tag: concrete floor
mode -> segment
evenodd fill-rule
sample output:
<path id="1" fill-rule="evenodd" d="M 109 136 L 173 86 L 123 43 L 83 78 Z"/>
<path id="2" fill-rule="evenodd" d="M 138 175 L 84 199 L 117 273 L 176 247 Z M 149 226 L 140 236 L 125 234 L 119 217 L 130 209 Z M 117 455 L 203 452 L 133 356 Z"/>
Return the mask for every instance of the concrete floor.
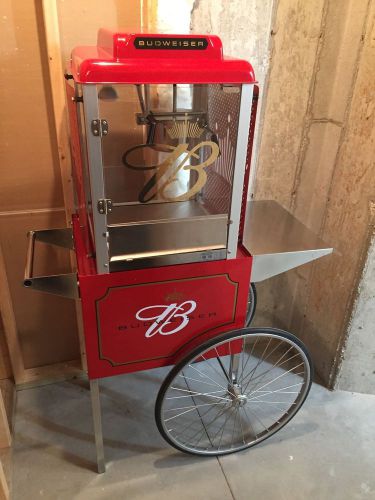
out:
<path id="1" fill-rule="evenodd" d="M 56 500 L 136 499 L 160 499 L 197 500 L 204 499 L 273 500 L 316 499 L 320 500 L 375 499 L 375 397 L 339 391 L 332 393 L 315 384 L 302 410 L 285 428 L 265 442 L 247 451 L 218 459 L 198 458 L 182 454 L 168 446 L 158 434 L 153 417 L 154 399 L 163 374 L 160 369 L 103 380 L 101 389 L 107 472 L 103 475 L 95 474 L 93 435 L 88 382 L 81 380 L 71 381 L 20 391 L 18 397 L 15 427 L 15 441 L 13 459 L 13 500 L 52 499 Z"/>

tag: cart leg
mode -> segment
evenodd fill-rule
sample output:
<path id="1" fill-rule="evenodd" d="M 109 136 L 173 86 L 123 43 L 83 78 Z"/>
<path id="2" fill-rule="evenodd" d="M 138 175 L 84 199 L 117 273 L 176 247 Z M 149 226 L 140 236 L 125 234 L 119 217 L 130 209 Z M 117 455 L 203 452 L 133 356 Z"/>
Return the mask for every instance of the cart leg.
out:
<path id="1" fill-rule="evenodd" d="M 103 442 L 102 426 L 101 419 L 100 399 L 99 388 L 99 380 L 95 379 L 90 381 L 90 390 L 91 396 L 92 410 L 94 429 L 96 452 L 98 473 L 104 473 L 105 471 L 104 449 Z"/>
<path id="2" fill-rule="evenodd" d="M 240 354 L 232 354 L 230 357 L 230 368 L 229 370 L 230 378 L 233 384 L 236 384 L 237 382 L 239 365 L 240 361 Z"/>

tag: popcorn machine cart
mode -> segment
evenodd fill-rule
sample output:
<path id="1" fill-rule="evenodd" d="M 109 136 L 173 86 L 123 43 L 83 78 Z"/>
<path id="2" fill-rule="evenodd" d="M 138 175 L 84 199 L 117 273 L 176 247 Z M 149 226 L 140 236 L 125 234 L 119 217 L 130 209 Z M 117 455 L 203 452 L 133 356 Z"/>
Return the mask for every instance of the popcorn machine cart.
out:
<path id="1" fill-rule="evenodd" d="M 312 363 L 304 345 L 290 333 L 271 328 L 249 328 L 256 302 L 255 283 L 327 254 L 332 251 L 274 201 L 247 202 L 247 195 L 258 93 L 253 69 L 247 61 L 223 57 L 221 40 L 216 36 L 123 34 L 99 30 L 97 47 L 78 47 L 72 52 L 71 65 L 65 76 L 70 127 L 76 206 L 71 228 L 30 232 L 24 286 L 81 300 L 99 473 L 105 470 L 98 383 L 99 378 L 165 366 L 173 366 L 159 390 L 155 408 L 156 423 L 163 437 L 176 449 L 200 455 L 220 455 L 248 448 L 273 435 L 295 415 L 308 394 L 312 377 Z M 64 275 L 34 276 L 33 269 L 35 241 L 74 249 L 76 270 Z"/>

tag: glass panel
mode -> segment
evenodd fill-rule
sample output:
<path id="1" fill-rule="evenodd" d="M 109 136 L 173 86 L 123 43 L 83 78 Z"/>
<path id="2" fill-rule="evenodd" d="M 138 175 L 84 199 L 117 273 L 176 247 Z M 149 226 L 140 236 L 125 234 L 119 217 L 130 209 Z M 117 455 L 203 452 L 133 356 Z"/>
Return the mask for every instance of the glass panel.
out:
<path id="1" fill-rule="evenodd" d="M 210 232 L 209 225 L 212 218 L 212 231 L 219 218 L 226 227 L 220 233 L 220 245 L 215 237 L 198 238 L 204 248 L 226 248 L 228 214 L 230 207 L 241 93 L 241 86 L 160 84 L 156 85 L 128 85 L 98 86 L 100 118 L 108 120 L 109 133 L 102 139 L 105 195 L 113 201 L 113 212 L 107 216 L 109 226 L 127 225 L 137 222 L 150 223 L 172 221 L 181 223 L 200 219 L 198 232 Z M 153 238 L 149 239 L 139 251 L 153 251 Z M 173 248 L 179 248 L 179 241 L 176 235 L 173 239 Z M 132 245 L 131 255 L 136 254 L 136 248 Z"/>

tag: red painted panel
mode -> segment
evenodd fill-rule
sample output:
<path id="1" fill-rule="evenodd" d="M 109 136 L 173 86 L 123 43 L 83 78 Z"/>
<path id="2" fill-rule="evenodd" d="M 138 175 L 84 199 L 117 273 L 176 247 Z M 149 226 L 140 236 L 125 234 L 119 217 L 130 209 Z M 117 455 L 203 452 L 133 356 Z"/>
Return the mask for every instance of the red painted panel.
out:
<path id="1" fill-rule="evenodd" d="M 89 377 L 98 378 L 172 364 L 180 357 L 205 340 L 224 331 L 243 327 L 245 318 L 250 279 L 251 257 L 243 255 L 240 251 L 238 259 L 188 264 L 105 274 L 79 274 L 79 280 L 82 305 Z M 79 226 L 75 218 L 75 230 L 76 250 L 78 258 L 82 247 L 78 232 Z M 80 273 L 83 267 L 79 263 Z M 85 264 L 86 270 L 91 268 Z"/>

